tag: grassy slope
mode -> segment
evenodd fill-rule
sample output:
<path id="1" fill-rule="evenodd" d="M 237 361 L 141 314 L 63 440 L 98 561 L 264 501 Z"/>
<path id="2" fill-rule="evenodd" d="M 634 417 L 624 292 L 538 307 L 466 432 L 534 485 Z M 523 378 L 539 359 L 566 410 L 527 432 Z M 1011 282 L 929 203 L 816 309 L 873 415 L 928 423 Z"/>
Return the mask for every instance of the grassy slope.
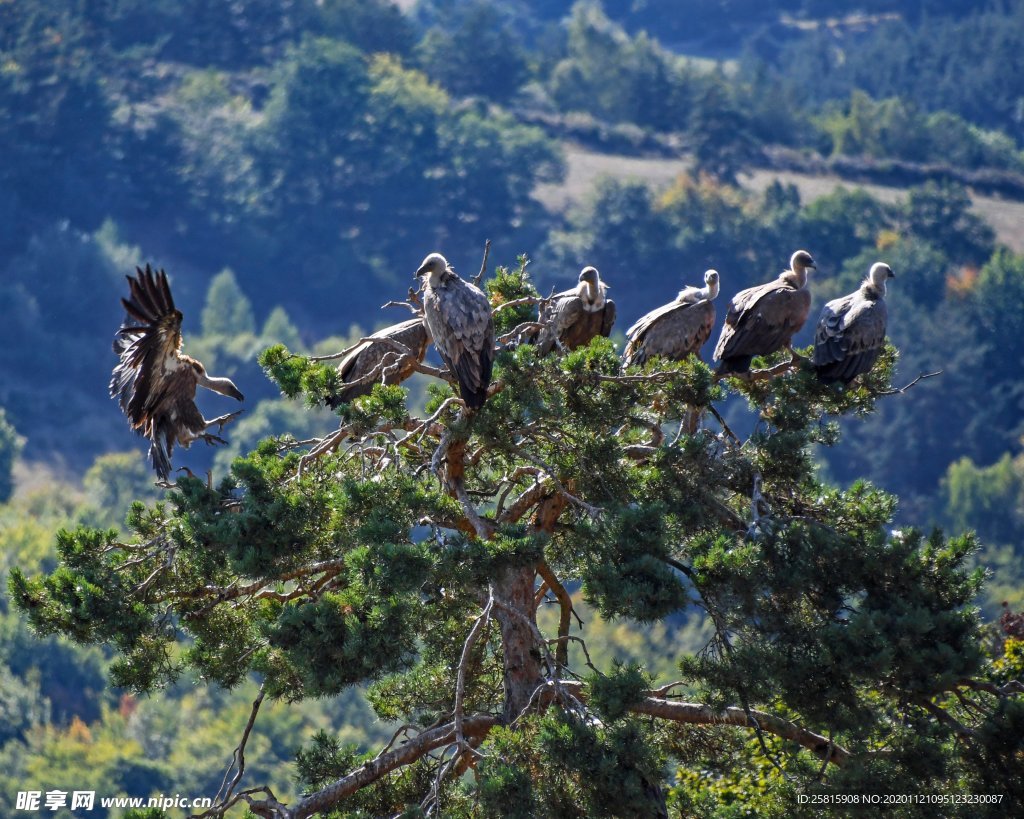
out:
<path id="1" fill-rule="evenodd" d="M 538 186 L 535 196 L 551 209 L 560 210 L 582 200 L 592 187 L 594 180 L 603 175 L 621 179 L 638 179 L 658 188 L 667 187 L 679 174 L 689 169 L 689 161 L 682 158 L 644 158 L 599 153 L 568 143 L 565 147 L 568 173 L 563 184 Z M 863 188 L 882 201 L 896 201 L 905 195 L 904 189 L 878 185 L 853 183 L 834 176 L 815 176 L 799 173 L 756 170 L 741 177 L 741 184 L 750 190 L 761 191 L 774 179 L 796 185 L 804 202 L 812 201 L 841 186 Z M 1019 228 L 1024 222 L 1024 203 L 987 196 L 972 195 L 973 207 L 976 213 L 994 228 L 998 240 L 1017 252 L 1024 252 L 1024 233 Z"/>

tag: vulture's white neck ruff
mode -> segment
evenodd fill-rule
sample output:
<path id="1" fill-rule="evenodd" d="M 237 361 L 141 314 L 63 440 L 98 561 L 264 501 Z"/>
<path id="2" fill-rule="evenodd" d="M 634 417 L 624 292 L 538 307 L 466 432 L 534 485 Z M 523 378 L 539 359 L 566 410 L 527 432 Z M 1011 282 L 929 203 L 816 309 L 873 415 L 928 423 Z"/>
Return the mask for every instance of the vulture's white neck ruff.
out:
<path id="1" fill-rule="evenodd" d="M 606 303 L 605 286 L 599 282 L 597 284 L 587 281 L 580 281 L 577 290 L 577 295 L 581 300 L 583 307 L 586 312 L 597 312 L 604 309 Z"/>
<path id="2" fill-rule="evenodd" d="M 892 272 L 891 268 L 881 264 L 873 264 L 867 275 L 860 287 L 861 291 L 866 295 L 875 295 L 879 298 L 885 298 L 886 294 L 886 282 Z"/>
<path id="3" fill-rule="evenodd" d="M 684 303 L 694 304 L 702 300 L 712 300 L 717 297 L 719 290 L 719 282 L 709 282 L 701 289 L 691 285 L 678 292 L 677 301 Z"/>

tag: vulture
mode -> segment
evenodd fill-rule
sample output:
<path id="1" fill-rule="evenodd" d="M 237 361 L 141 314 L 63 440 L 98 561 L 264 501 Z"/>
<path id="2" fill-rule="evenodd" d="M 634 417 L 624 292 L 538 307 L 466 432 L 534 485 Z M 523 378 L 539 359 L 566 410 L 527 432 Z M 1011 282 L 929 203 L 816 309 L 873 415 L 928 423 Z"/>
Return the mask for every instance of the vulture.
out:
<path id="1" fill-rule="evenodd" d="M 441 254 L 436 252 L 428 255 L 414 274 L 423 281 L 423 299 L 426 328 L 444 362 L 458 380 L 461 397 L 469 409 L 477 410 L 484 405 L 492 373 L 495 339 L 491 307 L 486 295 L 474 285 L 460 278 Z"/>
<path id="2" fill-rule="evenodd" d="M 704 273 L 705 288 L 689 286 L 681 290 L 675 300 L 646 314 L 626 331 L 627 345 L 623 354 L 623 366 L 642 365 L 653 356 L 658 355 L 680 361 L 692 353 L 699 356 L 699 350 L 709 337 L 715 321 L 716 312 L 713 302 L 719 291 L 719 273 L 713 269 Z"/>
<path id="3" fill-rule="evenodd" d="M 840 382 L 847 385 L 859 374 L 869 371 L 877 359 L 884 345 L 887 321 L 887 308 L 884 300 L 887 280 L 895 277 L 891 269 L 886 263 L 878 262 L 871 267 L 868 276 L 857 291 L 829 302 L 823 308 L 816 330 L 812 362 L 819 379 L 827 383 Z"/>
<path id="4" fill-rule="evenodd" d="M 790 345 L 793 336 L 803 326 L 809 312 L 811 299 L 807 284 L 807 271 L 816 267 L 810 252 L 798 249 L 791 257 L 789 270 L 784 271 L 773 281 L 741 291 L 732 298 L 714 354 L 714 359 L 721 362 L 717 369 L 718 374 L 740 373 L 748 371 L 753 356 L 768 355 Z"/>
<path id="5" fill-rule="evenodd" d="M 130 297 L 121 301 L 128 315 L 115 335 L 113 347 L 120 360 L 113 371 L 109 389 L 111 397 L 117 399 L 132 428 L 151 441 L 149 456 L 154 469 L 161 480 L 166 480 L 171 472 L 171 455 L 176 442 L 186 447 L 200 437 L 208 443 L 224 443 L 221 439 L 205 431 L 216 423 L 221 426 L 236 416 L 237 412 L 207 421 L 195 404 L 196 387 L 202 386 L 242 402 L 244 396 L 228 378 L 209 377 L 202 363 L 181 353 L 181 333 L 182 313 L 176 309 L 164 270 L 154 272 L 148 264 L 144 270 L 136 268 L 137 276 L 126 276 L 130 289 Z"/>
<path id="6" fill-rule="evenodd" d="M 590 265 L 581 270 L 576 288 L 555 294 L 541 311 L 540 321 L 548 326 L 540 335 L 538 350 L 540 357 L 549 354 L 556 344 L 570 350 L 587 345 L 596 335 L 609 336 L 616 317 L 615 303 L 606 297 L 608 286 L 601 281 L 598 270 Z"/>
<path id="7" fill-rule="evenodd" d="M 423 317 L 416 317 L 376 332 L 346 355 L 337 367 L 337 371 L 345 385 L 328 403 L 333 408 L 370 393 L 375 383 L 398 384 L 414 373 L 414 363 L 422 362 L 429 340 Z M 401 350 L 387 341 L 394 341 L 410 350 L 416 361 L 405 360 L 402 366 L 384 376 L 384 369 L 398 361 L 401 356 Z M 375 376 L 367 381 L 360 380 L 377 371 Z"/>

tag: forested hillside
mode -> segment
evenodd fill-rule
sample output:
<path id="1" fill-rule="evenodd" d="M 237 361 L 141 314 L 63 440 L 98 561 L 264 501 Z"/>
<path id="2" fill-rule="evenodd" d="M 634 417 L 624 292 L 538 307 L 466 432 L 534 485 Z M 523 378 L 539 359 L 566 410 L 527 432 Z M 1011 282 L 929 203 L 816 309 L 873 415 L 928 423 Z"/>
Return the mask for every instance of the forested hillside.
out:
<path id="1" fill-rule="evenodd" d="M 873 262 L 883 258 L 897 274 L 887 295 L 896 387 L 942 371 L 842 422 L 840 442 L 813 450 L 817 477 L 844 488 L 864 479 L 899 498 L 894 522 L 979 535 L 978 564 L 995 573 L 980 601 L 989 619 L 1024 604 L 1024 258 L 971 208 L 978 194 L 1024 203 L 1024 72 L 1016 70 L 1024 43 L 1024 2 L 734 0 L 417 0 L 237 0 L 21 0 L 0 5 L 0 446 L 0 569 L 45 572 L 55 568 L 54 533 L 62 526 L 122 527 L 130 502 L 159 498 L 143 449 L 107 392 L 127 275 L 146 262 L 167 269 L 184 322 L 185 350 L 246 393 L 245 414 L 226 429 L 227 448 L 179 450 L 176 462 L 220 481 L 236 458 L 270 435 L 320 436 L 338 425 L 336 414 L 284 398 L 256 361 L 261 351 L 278 343 L 299 354 L 328 354 L 407 313 L 380 305 L 405 298 L 421 258 L 439 249 L 466 279 L 476 274 L 487 239 L 490 269 L 528 257 L 527 270 L 541 293 L 573 286 L 583 265 L 597 266 L 619 308 L 613 340 L 621 351 L 625 327 L 713 267 L 721 274 L 718 326 L 731 294 L 778 275 L 798 247 L 815 254 L 812 318 L 826 301 L 855 289 Z M 184 678 L 149 699 L 107 687 L 112 652 L 53 637 L 42 639 L 0 600 L 0 811 L 6 814 L 15 791 L 58 767 L 111 792 L 216 792 L 257 686 L 250 681 L 233 690 L 198 688 Z M 280 711 L 251 754 L 251 774 L 295 795 L 293 751 L 322 727 L 365 750 L 391 737 L 355 688 Z M 565 182 L 567 148 L 600 155 L 680 162 L 686 170 L 660 186 L 620 173 L 589 178 L 581 196 L 550 196 Z M 597 623 L 611 646 L 596 662 L 647 656 L 656 637 L 697 644 L 708 635 L 691 611 L 681 611 L 653 629 Z M 754 190 L 753 172 L 816 174 L 835 183 L 833 192 L 808 200 L 782 180 Z M 724 404 L 724 419 L 742 436 L 755 426 L 747 400 L 737 393 Z M 873 181 L 901 189 L 894 202 L 857 186 Z M 423 380 L 410 382 L 415 405 L 431 405 Z M 229 411 L 215 395 L 201 399 L 208 416 Z M 812 343 L 812 320 L 794 342 Z M 674 662 L 647 667 L 670 678 Z"/>

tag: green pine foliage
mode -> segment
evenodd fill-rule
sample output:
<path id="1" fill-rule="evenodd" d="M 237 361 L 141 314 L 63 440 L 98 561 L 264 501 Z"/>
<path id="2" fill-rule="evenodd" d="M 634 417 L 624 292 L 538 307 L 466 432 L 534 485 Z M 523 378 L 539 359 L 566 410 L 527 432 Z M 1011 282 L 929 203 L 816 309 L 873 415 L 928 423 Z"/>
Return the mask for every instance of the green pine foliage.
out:
<path id="1" fill-rule="evenodd" d="M 732 743 L 734 763 L 716 767 L 718 800 L 738 799 L 756 775 L 764 805 L 780 812 L 805 792 L 901 792 L 913 780 L 949 794 L 968 782 L 1015 797 L 1023 773 L 1019 696 L 998 687 L 976 607 L 985 572 L 970 565 L 977 540 L 893 526 L 896 498 L 865 482 L 834 488 L 816 476 L 813 447 L 834 445 L 841 434 L 831 418 L 871 415 L 890 394 L 896 351 L 890 347 L 871 373 L 848 387 L 822 385 L 804 361 L 781 354 L 755 362 L 756 377 L 718 380 L 701 361 L 654 361 L 623 373 L 612 341 L 601 338 L 570 353 L 539 358 L 530 344 L 510 344 L 496 358 L 493 396 L 472 416 L 453 403 L 448 385 L 436 389 L 423 420 L 409 412 L 402 387 L 381 387 L 340 410 L 340 427 L 319 445 L 269 437 L 236 461 L 218 485 L 183 476 L 162 502 L 132 507 L 126 535 L 84 527 L 60 532 L 56 569 L 31 575 L 14 568 L 9 583 L 12 600 L 39 632 L 112 647 L 114 683 L 142 693 L 160 689 L 189 674 L 231 690 L 255 675 L 269 700 L 299 704 L 370 684 L 368 699 L 380 718 L 404 723 L 407 756 L 338 794 L 326 790 L 368 760 L 332 734 L 322 733 L 295 758 L 303 788 L 340 816 L 391 815 L 437 808 L 447 815 L 651 816 L 672 805 L 702 805 L 686 772 L 717 742 Z M 713 635 L 703 652 L 680 651 L 675 661 L 696 715 L 673 726 L 678 707 L 636 662 L 601 671 L 567 645 L 588 642 L 587 626 L 573 623 L 565 585 L 576 588 L 601 617 L 657 624 L 695 607 Z M 260 362 L 282 390 L 315 406 L 325 396 L 327 368 L 277 345 Z M 495 304 L 526 298 L 503 322 L 534 321 L 535 290 L 522 259 L 516 268 L 498 268 L 486 288 Z M 716 408 L 731 396 L 744 399 L 757 424 L 738 438 Z M 535 595 L 550 593 L 564 604 L 558 624 L 538 625 Z M 728 713 L 733 733 L 708 733 Z M 694 432 L 683 421 L 696 411 L 704 418 Z"/>

